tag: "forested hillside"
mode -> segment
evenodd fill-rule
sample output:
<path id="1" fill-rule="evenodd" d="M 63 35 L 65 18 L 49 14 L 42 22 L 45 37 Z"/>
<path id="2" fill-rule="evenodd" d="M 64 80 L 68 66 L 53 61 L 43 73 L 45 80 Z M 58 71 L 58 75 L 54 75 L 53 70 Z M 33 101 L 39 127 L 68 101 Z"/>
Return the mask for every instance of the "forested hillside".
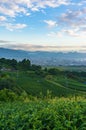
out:
<path id="1" fill-rule="evenodd" d="M 62 67 L 64 66 L 53 68 L 55 67 L 42 67 L 38 65 L 31 64 L 30 60 L 26 59 L 24 59 L 21 61 L 17 61 L 14 59 L 9 59 L 1 58 L 0 61 L 0 130 L 86 130 L 86 118 L 85 114 L 86 106 L 86 72 L 83 67 L 66 67 L 68 68 Z"/>
<path id="2" fill-rule="evenodd" d="M 26 59 L 24 59 L 21 61 L 17 61 L 14 59 L 10 60 L 10 59 L 1 58 L 0 61 L 0 70 L 1 68 L 0 75 L 0 90 L 3 90 L 4 92 L 4 89 L 10 90 L 16 94 L 19 95 L 24 92 L 28 95 L 35 96 L 36 98 L 36 96 L 40 98 L 40 96 L 46 97 L 47 93 L 49 92 L 53 98 L 54 97 L 56 96 L 59 97 L 66 97 L 76 95 L 83 95 L 83 97 L 86 93 L 86 72 L 80 70 L 76 71 L 70 71 L 70 69 L 67 70 L 67 69 L 61 67 L 53 68 L 49 67 L 51 68 L 42 67 L 39 65 L 37 65 L 31 64 L 30 60 Z"/>

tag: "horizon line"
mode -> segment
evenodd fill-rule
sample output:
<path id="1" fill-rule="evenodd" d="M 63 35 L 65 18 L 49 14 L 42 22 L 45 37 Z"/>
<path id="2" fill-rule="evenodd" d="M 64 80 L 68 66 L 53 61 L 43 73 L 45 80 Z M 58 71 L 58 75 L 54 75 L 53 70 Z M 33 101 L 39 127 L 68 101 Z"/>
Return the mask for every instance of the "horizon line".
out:
<path id="1" fill-rule="evenodd" d="M 8 46 L 10 45 L 6 46 L 0 46 L 0 48 L 9 49 L 16 50 L 29 51 L 33 52 L 38 51 L 54 52 L 85 52 L 86 54 L 86 46 L 50 46 L 36 45 L 30 45 L 30 44 L 27 46 L 25 48 L 24 44 L 25 45 L 24 43 L 23 46 L 19 45 L 14 45 Z"/>

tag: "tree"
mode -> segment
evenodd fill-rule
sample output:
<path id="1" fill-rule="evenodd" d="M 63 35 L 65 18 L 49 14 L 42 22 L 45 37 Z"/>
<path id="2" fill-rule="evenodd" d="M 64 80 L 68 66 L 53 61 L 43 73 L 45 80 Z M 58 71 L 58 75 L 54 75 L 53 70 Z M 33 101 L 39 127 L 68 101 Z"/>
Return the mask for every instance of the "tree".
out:
<path id="1" fill-rule="evenodd" d="M 48 70 L 49 74 L 54 75 L 58 74 L 57 73 L 57 69 L 53 68 L 51 68 Z"/>
<path id="2" fill-rule="evenodd" d="M 13 90 L 15 86 L 16 88 L 17 85 L 15 79 L 13 78 L 9 75 L 5 73 L 1 73 L 0 76 L 0 90 L 4 89 L 5 88 Z"/>
<path id="3" fill-rule="evenodd" d="M 30 60 L 26 59 L 24 59 L 18 63 L 18 65 L 19 69 L 26 71 L 24 70 L 30 70 L 31 64 Z"/>
<path id="4" fill-rule="evenodd" d="M 12 91 L 5 88 L 2 90 L 0 90 L 0 101 L 13 101 L 18 100 L 18 98 L 17 94 Z"/>
<path id="5" fill-rule="evenodd" d="M 11 65 L 13 69 L 17 69 L 17 61 L 14 59 L 13 58 L 10 62 L 10 67 Z"/>
<path id="6" fill-rule="evenodd" d="M 40 71 L 41 70 L 41 66 L 39 65 L 34 65 L 34 64 L 31 66 L 31 70 L 36 71 Z"/>

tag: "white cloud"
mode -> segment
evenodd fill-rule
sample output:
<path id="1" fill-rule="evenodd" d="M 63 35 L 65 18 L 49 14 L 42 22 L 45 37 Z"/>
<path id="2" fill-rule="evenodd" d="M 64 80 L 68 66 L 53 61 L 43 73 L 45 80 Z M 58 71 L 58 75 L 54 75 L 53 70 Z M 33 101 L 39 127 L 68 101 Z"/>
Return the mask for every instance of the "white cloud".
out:
<path id="1" fill-rule="evenodd" d="M 85 4 L 86 4 L 86 0 L 83 0 L 74 2 L 70 0 L 0 0 L 0 14 L 3 16 L 0 16 L 0 22 L 5 20 L 9 18 L 7 17 L 16 18 L 18 16 L 22 15 L 21 14 L 26 16 L 30 16 L 32 12 L 41 11 L 41 12 L 46 14 L 45 11 L 46 8 L 48 7 L 52 8 L 56 8 L 62 5 L 66 5 L 65 6 L 69 5 L 74 6 L 78 5 L 81 6 Z M 79 25 L 79 31 L 85 28 L 83 27 L 86 27 L 86 7 L 81 8 L 83 9 L 77 9 L 76 7 L 76 10 L 68 10 L 67 12 L 62 14 L 59 19 L 58 22 L 51 20 L 44 20 L 44 21 L 48 26 L 49 27 L 56 27 L 57 25 L 61 27 L 62 26 L 66 27 L 70 26 L 70 28 L 77 28 Z M 14 24 L 12 23 L 8 24 L 9 23 L 5 24 L 5 27 L 10 30 L 21 29 L 25 27 L 27 26 L 24 24 L 22 24 L 21 28 L 19 24 Z M 67 29 L 68 28 L 64 29 L 67 30 Z M 72 34 L 72 32 L 69 33 Z M 73 8 L 75 9 L 75 7 Z M 9 20 L 8 22 L 10 22 Z M 67 34 L 67 31 L 66 32 Z"/>
<path id="2" fill-rule="evenodd" d="M 48 7 L 55 8 L 60 6 L 61 5 L 67 5 L 69 4 L 69 0 L 0 0 L 0 13 L 2 16 L 4 15 L 5 17 L 1 17 L 0 15 L 0 22 L 3 21 L 5 21 L 7 18 L 8 22 L 10 22 L 10 18 L 15 19 L 16 22 L 16 17 L 23 15 L 28 16 L 30 16 L 32 12 L 34 12 L 38 11 L 43 12 L 41 11 Z M 21 25 L 23 26 L 18 25 L 20 24 L 8 23 L 4 23 L 4 26 L 8 29 L 12 31 L 13 30 L 23 28 L 27 26 L 23 24 Z M 50 26 L 48 27 L 52 27 L 56 26 L 56 22 L 54 21 L 53 21 L 49 20 L 51 21 L 46 21 L 46 23 Z M 0 26 L 2 26 L 3 23 L 0 23 L 1 24 Z M 13 22 L 12 19 L 11 21 Z"/>
<path id="3" fill-rule="evenodd" d="M 70 0 L 43 0 L 45 1 L 40 0 L 42 1 L 38 2 L 38 6 L 42 8 L 45 8 L 46 6 L 54 8 L 59 7 L 61 5 L 66 5 L 70 4 Z"/>
<path id="4" fill-rule="evenodd" d="M 57 25 L 56 21 L 50 20 L 44 20 L 45 23 L 50 27 L 56 27 Z"/>
<path id="5" fill-rule="evenodd" d="M 6 29 L 10 30 L 8 31 L 20 30 L 28 26 L 25 24 L 19 24 L 21 23 L 15 24 L 9 23 L 5 23 L 1 25 L 7 28 Z"/>
<path id="6" fill-rule="evenodd" d="M 2 16 L 0 16 L 0 21 L 6 21 L 7 20 L 6 17 Z"/>
<path id="7" fill-rule="evenodd" d="M 66 13 L 62 14 L 61 18 L 60 16 L 60 22 L 62 22 L 72 26 L 73 25 L 77 25 L 75 26 L 79 25 L 79 26 L 83 24 L 86 24 L 85 20 L 86 22 L 86 8 L 82 8 L 81 10 L 79 9 L 75 11 L 76 10 L 68 10 Z"/>
<path id="8" fill-rule="evenodd" d="M 15 44 L 8 42 L 10 43 L 6 43 L 2 45 L 0 43 L 0 47 L 3 47 L 12 49 L 21 50 L 34 51 L 59 51 L 57 52 L 62 51 L 62 52 L 65 51 L 63 52 L 73 51 L 77 51 L 86 52 L 86 46 L 46 46 L 38 45 L 24 44 L 22 43 L 18 44 L 20 43 L 15 43 Z"/>
<path id="9" fill-rule="evenodd" d="M 45 10 L 44 12 L 43 8 L 41 11 L 45 16 L 47 14 Z"/>
<path id="10" fill-rule="evenodd" d="M 40 10 L 36 7 L 34 7 L 30 9 L 34 12 L 38 11 Z"/>
<path id="11" fill-rule="evenodd" d="M 67 36 L 79 38 L 81 37 L 82 38 L 86 38 L 86 28 L 83 29 L 85 30 L 78 30 L 78 28 L 74 29 L 63 29 L 58 32 L 51 32 L 47 35 L 50 37 L 63 37 L 64 35 Z"/>
<path id="12" fill-rule="evenodd" d="M 26 13 L 26 16 L 30 16 L 32 14 L 30 13 Z"/>
<path id="13" fill-rule="evenodd" d="M 62 5 L 68 5 L 69 4 L 69 0 L 0 0 L 0 13 L 4 14 L 11 17 L 15 17 L 18 13 L 22 13 L 21 12 L 25 14 L 29 12 L 26 11 L 29 9 L 33 11 L 39 11 L 39 9 L 46 8 L 46 7 L 50 7 L 54 8 L 59 6 Z"/>
<path id="14" fill-rule="evenodd" d="M 49 32 L 51 33 L 47 34 L 49 37 L 62 37 L 62 32 Z"/>
<path id="15" fill-rule="evenodd" d="M 7 8 L 4 6 L 0 6 L 0 13 L 6 15 L 7 16 L 14 17 L 15 15 L 15 14 L 14 10 Z"/>
<path id="16" fill-rule="evenodd" d="M 78 32 L 75 30 L 69 29 L 67 30 L 63 30 L 64 33 L 70 36 L 75 37 L 79 37 L 80 36 Z"/>
<path id="17" fill-rule="evenodd" d="M 0 13 L 10 17 L 17 17 L 15 16 L 19 13 L 25 13 L 23 14 L 27 13 L 26 9 L 23 7 L 18 5 L 13 2 L 14 3 L 10 2 L 9 4 L 8 0 L 5 4 L 1 4 L 0 9 Z M 1 2 L 0 1 L 0 3 L 1 3 Z"/>
<path id="18" fill-rule="evenodd" d="M 72 5 L 78 6 L 82 6 L 86 4 L 86 0 L 82 0 L 80 1 L 75 1 L 75 4 L 73 1 Z"/>
<path id="19" fill-rule="evenodd" d="M 6 43 L 4 44 L 9 43 L 12 41 L 0 40 L 0 44 L 2 43 Z"/>
<path id="20" fill-rule="evenodd" d="M 67 35 L 77 37 L 85 37 L 86 38 L 85 34 L 86 36 L 86 34 L 84 30 L 85 30 L 86 26 L 86 7 L 83 7 L 83 8 L 75 10 L 67 10 L 67 12 L 62 14 L 58 19 L 58 26 L 62 29 L 60 31 Z"/>

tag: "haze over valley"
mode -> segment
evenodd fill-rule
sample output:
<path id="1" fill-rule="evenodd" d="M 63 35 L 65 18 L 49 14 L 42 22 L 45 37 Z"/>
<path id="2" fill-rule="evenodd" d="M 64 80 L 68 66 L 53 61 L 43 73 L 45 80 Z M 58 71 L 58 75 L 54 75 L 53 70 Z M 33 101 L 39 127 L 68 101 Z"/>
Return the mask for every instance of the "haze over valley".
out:
<path id="1" fill-rule="evenodd" d="M 65 52 L 61 51 L 63 52 L 59 51 L 61 52 L 56 51 L 58 52 L 54 51 L 31 51 L 17 50 L 2 48 L 0 48 L 0 58 L 4 57 L 2 58 L 13 59 L 17 59 L 18 61 L 24 59 L 24 58 L 29 59 L 30 59 L 32 64 L 35 64 L 45 66 L 57 66 L 61 65 L 64 66 L 68 66 L 72 65 L 73 67 L 73 65 L 77 66 L 80 65 L 78 66 L 84 65 L 85 67 L 86 63 L 86 54 L 84 51 L 83 53 L 81 52 L 73 51 L 75 52 L 68 51 L 70 52 Z"/>

